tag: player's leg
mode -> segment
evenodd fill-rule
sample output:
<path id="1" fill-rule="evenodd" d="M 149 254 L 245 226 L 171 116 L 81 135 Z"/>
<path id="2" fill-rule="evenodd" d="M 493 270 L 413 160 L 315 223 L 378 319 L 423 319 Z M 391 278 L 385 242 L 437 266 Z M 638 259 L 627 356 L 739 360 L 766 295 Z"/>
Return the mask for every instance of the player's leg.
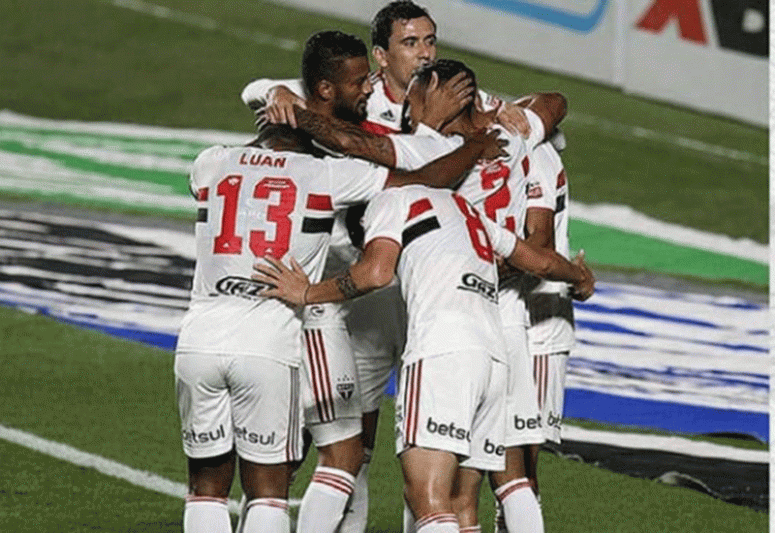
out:
<path id="1" fill-rule="evenodd" d="M 364 459 L 355 481 L 356 488 L 350 503 L 350 509 L 340 527 L 340 533 L 364 533 L 367 521 L 368 501 L 368 477 L 371 458 L 376 445 L 376 437 L 380 408 L 386 386 L 403 350 L 405 342 L 406 314 L 399 287 L 395 285 L 348 302 L 347 324 L 356 361 L 361 394 Z"/>
<path id="2" fill-rule="evenodd" d="M 453 505 L 458 518 L 461 532 L 472 533 L 481 532 L 481 527 L 478 520 L 479 510 L 479 496 L 484 473 L 495 473 L 503 470 L 505 466 L 504 428 L 505 424 L 505 400 L 507 367 L 503 361 L 491 360 L 490 374 L 485 386 L 481 388 L 480 395 L 472 426 L 470 456 L 461 462 L 453 494 Z"/>
<path id="3" fill-rule="evenodd" d="M 231 523 L 227 505 L 229 491 L 234 477 L 235 457 L 231 418 L 231 403 L 225 369 L 230 357 L 207 354 L 176 353 L 174 368 L 176 380 L 177 401 L 180 416 L 184 451 L 188 459 L 189 489 L 184 510 L 183 528 L 185 533 L 231 533 Z"/>
<path id="4" fill-rule="evenodd" d="M 239 456 L 240 476 L 246 501 L 240 527 L 245 533 L 260 531 L 290 532 L 290 518 L 288 512 L 288 491 L 291 476 L 302 456 L 302 447 L 299 369 L 271 359 L 259 357 L 241 357 L 230 368 L 230 380 L 234 402 L 233 417 L 236 450 Z"/>
<path id="5" fill-rule="evenodd" d="M 361 403 L 356 369 L 347 331 L 342 323 L 324 324 L 320 317 L 308 317 L 319 306 L 312 306 L 305 315 L 304 342 L 305 349 L 304 368 L 304 402 L 305 423 L 318 450 L 318 464 L 301 503 L 297 528 L 300 533 L 333 533 L 343 518 L 355 488 L 355 477 L 362 466 L 364 454 L 361 438 Z"/>
<path id="6" fill-rule="evenodd" d="M 509 533 L 543 532 L 541 511 L 527 475 L 530 462 L 530 445 L 539 445 L 544 441 L 543 430 L 544 423 L 538 408 L 537 395 L 533 373 L 533 362 L 528 350 L 526 317 L 524 303 L 519 300 L 517 291 L 505 290 L 500 293 L 500 308 L 504 325 L 504 335 L 506 339 L 509 369 L 509 379 L 506 398 L 506 469 L 502 472 L 493 473 L 490 477 L 491 487 L 495 493 L 499 511 Z"/>
<path id="7" fill-rule="evenodd" d="M 568 350 L 549 353 L 537 353 L 533 355 L 534 367 L 534 379 L 536 384 L 537 398 L 542 420 L 542 425 L 545 440 L 561 444 L 561 432 L 564 410 L 564 401 L 566 370 L 569 354 Z M 538 483 L 538 469 L 540 446 L 535 445 L 530 448 L 530 461 L 527 467 L 527 473 L 540 504 L 540 493 Z"/>

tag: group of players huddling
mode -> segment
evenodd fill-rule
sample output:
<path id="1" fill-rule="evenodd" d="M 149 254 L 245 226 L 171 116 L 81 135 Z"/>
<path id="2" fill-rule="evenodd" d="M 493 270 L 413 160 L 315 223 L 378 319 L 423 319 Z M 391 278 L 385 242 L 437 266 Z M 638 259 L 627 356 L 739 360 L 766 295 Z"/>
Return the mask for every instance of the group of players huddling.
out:
<path id="1" fill-rule="evenodd" d="M 497 499 L 497 531 L 543 532 L 536 471 L 540 443 L 560 440 L 565 364 L 574 339 L 571 298 L 590 298 L 595 282 L 581 255 L 568 261 L 566 176 L 554 144 L 564 141 L 556 129 L 565 114 L 565 99 L 557 93 L 536 93 L 508 103 L 477 90 L 474 73 L 460 61 L 436 58 L 436 26 L 428 11 L 408 0 L 389 2 L 372 22 L 372 52 L 379 69 L 371 73 L 366 45 L 359 38 L 337 31 L 318 31 L 304 45 L 300 80 L 256 80 L 243 89 L 242 100 L 256 112 L 258 137 L 246 146 L 208 148 L 197 157 L 189 180 L 198 205 L 196 229 L 197 257 L 190 307 L 182 323 L 175 359 L 176 388 L 190 481 L 183 526 L 186 533 L 225 533 L 233 531 L 226 502 L 238 467 L 244 496 L 238 531 L 290 532 L 287 492 L 304 453 L 304 430 L 318 450 L 318 463 L 300 506 L 296 529 L 300 533 L 364 533 L 367 521 L 369 467 L 383 392 L 393 369 L 398 371 L 396 399 L 396 449 L 404 477 L 404 532 L 478 532 L 478 496 L 485 474 Z"/>

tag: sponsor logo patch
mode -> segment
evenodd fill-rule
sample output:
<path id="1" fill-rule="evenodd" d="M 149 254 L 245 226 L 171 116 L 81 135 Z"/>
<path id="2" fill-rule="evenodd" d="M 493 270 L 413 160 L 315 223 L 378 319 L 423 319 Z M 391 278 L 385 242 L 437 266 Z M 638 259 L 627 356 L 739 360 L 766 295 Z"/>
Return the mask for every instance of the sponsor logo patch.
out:
<path id="1" fill-rule="evenodd" d="M 251 300 L 256 300 L 264 298 L 259 293 L 264 290 L 271 287 L 269 285 L 247 278 L 235 276 L 229 276 L 219 279 L 215 286 L 217 293 L 228 296 L 234 296 Z"/>
<path id="2" fill-rule="evenodd" d="M 447 436 L 456 440 L 464 440 L 470 442 L 471 440 L 471 433 L 465 429 L 455 426 L 454 421 L 447 424 L 438 423 L 429 417 L 427 421 L 426 428 L 429 433 L 436 434 L 443 436 Z"/>
<path id="3" fill-rule="evenodd" d="M 476 274 L 472 273 L 465 273 L 461 279 L 461 284 L 456 288 L 463 290 L 474 292 L 479 294 L 488 300 L 494 303 L 498 303 L 498 293 L 496 284 L 482 278 Z"/>

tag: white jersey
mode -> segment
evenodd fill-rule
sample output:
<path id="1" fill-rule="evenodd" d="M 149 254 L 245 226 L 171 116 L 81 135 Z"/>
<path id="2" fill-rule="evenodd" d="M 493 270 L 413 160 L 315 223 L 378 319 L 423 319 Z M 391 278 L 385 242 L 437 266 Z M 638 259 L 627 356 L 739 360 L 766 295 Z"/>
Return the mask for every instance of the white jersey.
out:
<path id="1" fill-rule="evenodd" d="M 197 256 L 190 307 L 183 321 L 177 349 L 191 352 L 258 355 L 294 364 L 300 362 L 301 314 L 277 300 L 257 295 L 265 286 L 250 279 L 254 264 L 267 254 L 279 259 L 291 256 L 296 259 L 313 282 L 320 280 L 328 249 L 334 214 L 351 205 L 367 201 L 383 188 L 388 175 L 388 169 L 355 159 L 319 158 L 293 152 L 278 152 L 252 147 L 211 147 L 200 154 L 194 163 L 190 178 L 191 188 L 198 198 L 198 212 L 196 228 Z"/>
<path id="2" fill-rule="evenodd" d="M 408 186 L 383 191 L 370 202 L 364 217 L 365 243 L 377 238 L 387 238 L 399 243 L 402 249 L 397 267 L 397 272 L 408 315 L 407 343 L 403 358 L 405 364 L 425 357 L 466 350 L 480 350 L 501 361 L 505 361 L 505 349 L 498 306 L 497 271 L 494 263 L 493 250 L 502 255 L 510 255 L 516 243 L 516 236 L 483 217 L 461 197 L 445 190 L 416 186 Z"/>
<path id="3" fill-rule="evenodd" d="M 530 330 L 528 335 L 532 353 L 550 353 L 569 350 L 573 347 L 574 339 L 571 304 L 568 295 L 568 284 L 537 279 L 527 276 L 523 281 L 526 290 L 525 298 L 532 316 L 530 321 L 537 323 Z M 527 208 L 539 208 L 552 210 L 554 214 L 554 230 L 555 250 L 566 259 L 570 259 L 570 250 L 568 234 L 568 186 L 566 173 L 559 155 L 550 143 L 542 143 L 535 148 L 530 156 L 530 166 L 528 178 Z M 563 307 L 565 318 L 544 316 L 552 314 L 552 308 Z M 548 294 L 557 295 L 565 301 L 558 301 L 536 298 L 540 294 Z M 539 310 L 548 306 L 549 309 Z"/>

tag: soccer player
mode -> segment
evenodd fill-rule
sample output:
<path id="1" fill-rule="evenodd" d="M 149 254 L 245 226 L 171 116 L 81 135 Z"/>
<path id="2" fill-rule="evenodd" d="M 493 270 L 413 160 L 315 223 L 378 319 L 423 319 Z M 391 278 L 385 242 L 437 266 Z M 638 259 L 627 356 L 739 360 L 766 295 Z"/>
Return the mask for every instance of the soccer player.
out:
<path id="1" fill-rule="evenodd" d="M 267 127 L 254 145 L 239 147 L 212 147 L 199 154 L 192 168 L 191 186 L 199 205 L 196 229 L 197 259 L 191 303 L 183 321 L 176 351 L 175 371 L 183 444 L 189 467 L 189 492 L 184 513 L 184 528 L 187 533 L 232 531 L 226 504 L 238 459 L 247 505 L 243 525 L 245 532 L 256 531 L 259 524 L 268 531 L 288 531 L 287 498 L 290 473 L 301 458 L 300 410 L 301 315 L 286 306 L 258 294 L 263 287 L 248 278 L 256 258 L 297 256 L 312 279 L 321 278 L 334 213 L 368 200 L 384 187 L 418 182 L 446 186 L 458 180 L 487 150 L 500 150 L 494 135 L 483 135 L 452 154 L 413 172 L 391 170 L 356 160 L 312 157 L 312 146 L 284 127 Z M 309 44 L 321 47 L 327 45 L 339 53 L 333 75 L 338 79 L 363 79 L 363 93 L 368 93 L 368 63 L 362 41 L 338 32 L 329 32 Z M 356 113 L 363 100 L 357 91 L 335 100 Z M 311 531 L 322 531 L 318 523 L 336 512 L 330 499 L 325 510 L 311 520 Z M 326 476 L 341 492 L 340 478 Z M 327 86 L 322 80 L 314 87 L 322 93 Z"/>
<path id="2" fill-rule="evenodd" d="M 536 384 L 538 403 L 542 418 L 545 439 L 560 444 L 564 405 L 565 374 L 569 354 L 574 344 L 574 325 L 573 308 L 567 284 L 545 281 L 526 275 L 522 281 L 522 288 L 528 312 L 529 320 L 527 333 L 530 353 L 533 358 L 533 373 Z M 527 190 L 526 241 L 538 247 L 551 248 L 567 258 L 570 253 L 568 234 L 568 184 L 566 172 L 558 153 L 551 144 L 544 143 L 537 146 L 531 154 Z M 528 470 L 533 489 L 538 496 L 537 471 L 539 446 L 531 447 L 531 458 Z"/>
<path id="3" fill-rule="evenodd" d="M 397 408 L 397 448 L 405 480 L 404 494 L 415 518 L 418 533 L 458 532 L 458 521 L 452 505 L 453 492 L 462 471 L 496 471 L 504 468 L 503 427 L 505 420 L 503 401 L 506 383 L 505 349 L 499 312 L 495 252 L 517 267 L 526 269 L 541 276 L 571 281 L 578 293 L 588 298 L 594 289 L 594 278 L 580 259 L 569 262 L 551 250 L 534 250 L 510 232 L 481 215 L 458 194 L 419 186 L 409 186 L 380 193 L 368 206 L 364 216 L 365 244 L 362 258 L 341 275 L 313 285 L 293 258 L 290 270 L 280 261 L 269 259 L 273 267 L 258 264 L 253 279 L 275 286 L 263 293 L 299 305 L 352 298 L 388 284 L 397 274 L 409 317 L 406 348 L 403 354 Z"/>
<path id="4" fill-rule="evenodd" d="M 561 95 L 553 94 L 538 95 L 525 101 L 526 115 L 531 123 L 531 136 L 526 140 L 518 135 L 511 135 L 495 124 L 494 111 L 484 113 L 471 104 L 451 120 L 447 120 L 440 129 L 446 136 L 432 134 L 422 122 L 425 108 L 428 104 L 427 86 L 457 77 L 463 73 L 474 81 L 474 74 L 459 61 L 440 60 L 420 68 L 410 85 L 403 114 L 407 127 L 411 124 L 426 134 L 422 143 L 414 143 L 409 151 L 388 152 L 392 143 L 343 124 L 336 125 L 301 109 L 297 110 L 299 125 L 314 135 L 318 141 L 334 149 L 389 165 L 393 164 L 405 168 L 414 168 L 455 148 L 466 137 L 483 128 L 495 128 L 509 141 L 508 156 L 476 166 L 457 190 L 491 219 L 513 231 L 521 231 L 524 225 L 527 196 L 525 192 L 526 174 L 530 165 L 527 155 L 543 138 L 543 131 L 551 131 L 565 114 L 565 102 Z M 539 415 L 527 347 L 525 307 L 519 293 L 517 279 L 505 282 L 501 294 L 501 309 L 508 340 L 511 374 L 508 408 L 510 424 L 507 428 L 507 472 L 491 474 L 491 482 L 503 501 L 508 499 L 509 516 L 522 515 L 521 524 L 535 524 L 534 530 L 541 531 L 542 519 L 537 501 L 525 479 L 529 463 L 528 446 L 540 444 L 544 439 L 539 423 Z M 461 511 L 461 523 L 472 527 L 476 526 L 476 497 L 481 478 L 463 476 L 462 483 L 467 484 L 456 503 Z"/>

